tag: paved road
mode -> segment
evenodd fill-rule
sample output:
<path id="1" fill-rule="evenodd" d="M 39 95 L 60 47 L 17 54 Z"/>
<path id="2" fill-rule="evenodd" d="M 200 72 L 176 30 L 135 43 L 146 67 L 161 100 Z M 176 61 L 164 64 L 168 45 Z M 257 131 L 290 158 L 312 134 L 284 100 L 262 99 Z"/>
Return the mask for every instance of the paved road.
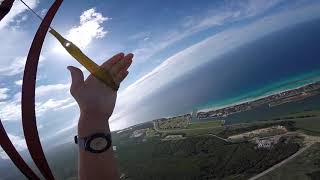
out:
<path id="1" fill-rule="evenodd" d="M 212 134 L 207 134 L 205 135 L 209 135 L 217 138 L 226 142 L 232 142 L 227 139 L 225 139 L 216 135 Z"/>

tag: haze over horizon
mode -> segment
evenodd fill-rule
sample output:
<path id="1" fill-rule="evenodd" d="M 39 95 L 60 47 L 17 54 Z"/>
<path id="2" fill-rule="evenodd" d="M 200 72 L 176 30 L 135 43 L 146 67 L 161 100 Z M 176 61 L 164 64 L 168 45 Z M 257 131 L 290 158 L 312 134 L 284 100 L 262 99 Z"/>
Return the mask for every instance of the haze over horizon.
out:
<path id="1" fill-rule="evenodd" d="M 203 1 L 199 2 L 189 1 L 139 1 L 139 3 L 129 1 L 79 2 L 65 0 L 52 25 L 81 48 L 98 63 L 118 52 L 132 52 L 136 55 L 128 78 L 121 87 L 115 111 L 111 119 L 111 128 L 115 130 L 159 117 L 183 112 L 196 106 L 232 97 L 240 96 L 250 91 L 261 88 L 263 84 L 267 84 L 311 71 L 319 71 L 320 67 L 311 57 L 315 56 L 318 44 L 307 43 L 313 38 L 320 39 L 318 33 L 315 38 L 311 32 L 320 31 L 320 5 L 318 1 L 289 0 L 239 1 Z M 44 149 L 66 141 L 60 137 L 67 133 L 71 137 L 77 132 L 73 131 L 79 115 L 77 105 L 69 93 L 70 75 L 66 69 L 68 65 L 80 66 L 60 48 L 55 39 L 48 35 L 44 44 L 39 68 L 36 95 L 37 101 L 37 123 Z M 9 135 L 19 151 L 26 150 L 21 124 L 20 100 L 21 82 L 25 58 L 39 22 L 20 2 L 16 1 L 12 10 L 5 20 L 0 23 L 1 54 L 0 71 L 0 116 Z M 27 3 L 40 14 L 44 15 L 52 2 L 28 0 Z M 296 37 L 285 44 L 277 44 L 277 37 L 284 38 Z M 279 50 L 277 59 L 269 60 L 267 56 L 275 50 Z M 294 50 L 305 51 L 305 56 L 298 57 Z M 299 43 L 304 43 L 308 49 L 299 49 Z M 0 148 L 0 158 L 7 159 L 5 154 Z M 241 91 L 226 91 L 238 87 Z M 247 81 L 255 82 L 249 87 Z M 226 86 L 212 86 L 220 83 Z M 289 71 L 282 71 L 284 66 Z M 274 74 L 269 76 L 271 69 Z M 266 65 L 265 69 L 258 68 Z M 291 52 L 291 56 L 284 56 Z M 276 66 L 280 68 L 269 69 Z"/>

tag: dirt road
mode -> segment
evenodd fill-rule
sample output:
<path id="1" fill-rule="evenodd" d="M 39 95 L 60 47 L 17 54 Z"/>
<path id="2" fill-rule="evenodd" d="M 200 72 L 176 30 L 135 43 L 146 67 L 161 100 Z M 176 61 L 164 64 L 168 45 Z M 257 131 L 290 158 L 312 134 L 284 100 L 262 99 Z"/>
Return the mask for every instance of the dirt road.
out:
<path id="1" fill-rule="evenodd" d="M 255 176 L 250 178 L 249 180 L 256 180 L 261 177 L 262 177 L 268 173 L 276 169 L 285 164 L 289 161 L 293 159 L 301 154 L 315 143 L 320 142 L 320 137 L 314 136 L 310 136 L 302 133 L 298 133 L 299 135 L 304 137 L 305 138 L 304 143 L 305 143 L 305 147 L 301 149 L 294 154 L 289 157 L 281 162 L 277 164 Z M 289 134 L 294 134 L 292 133 L 286 133 Z"/>

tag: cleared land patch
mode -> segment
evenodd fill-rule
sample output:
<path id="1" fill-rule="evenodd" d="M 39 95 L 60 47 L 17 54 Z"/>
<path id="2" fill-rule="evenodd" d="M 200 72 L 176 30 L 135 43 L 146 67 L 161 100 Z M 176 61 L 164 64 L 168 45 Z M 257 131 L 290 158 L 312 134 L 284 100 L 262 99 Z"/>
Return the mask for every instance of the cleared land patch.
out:
<path id="1" fill-rule="evenodd" d="M 261 180 L 269 180 L 273 179 L 290 180 L 294 179 L 305 180 L 315 180 L 320 177 L 319 175 L 320 173 L 320 143 L 317 143 L 313 145 L 303 153 L 301 154 L 291 161 L 288 162 L 285 166 L 281 166 L 281 167 L 271 172 L 260 178 L 258 179 Z"/>

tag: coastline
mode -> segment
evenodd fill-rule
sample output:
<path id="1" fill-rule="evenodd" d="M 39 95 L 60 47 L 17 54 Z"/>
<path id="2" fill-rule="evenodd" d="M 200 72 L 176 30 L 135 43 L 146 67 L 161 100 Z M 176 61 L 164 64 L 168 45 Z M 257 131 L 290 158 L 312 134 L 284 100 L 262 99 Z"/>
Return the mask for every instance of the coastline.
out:
<path id="1" fill-rule="evenodd" d="M 306 80 L 301 80 L 296 82 L 297 86 L 289 88 L 280 88 L 264 93 L 261 95 L 254 97 L 245 98 L 239 101 L 233 102 L 235 103 L 230 103 L 225 105 L 217 106 L 212 105 L 211 107 L 204 108 L 200 108 L 199 107 L 198 112 L 202 112 L 204 113 L 221 109 L 234 106 L 240 105 L 245 103 L 249 103 L 265 98 L 287 92 L 299 89 L 310 85 L 315 84 L 320 82 L 320 77 L 318 76 L 310 78 L 309 78 Z M 312 82 L 303 83 L 305 84 L 299 84 L 299 82 L 301 83 L 301 81 L 310 81 Z M 292 84 L 292 82 L 290 83 L 286 83 L 288 84 Z"/>

